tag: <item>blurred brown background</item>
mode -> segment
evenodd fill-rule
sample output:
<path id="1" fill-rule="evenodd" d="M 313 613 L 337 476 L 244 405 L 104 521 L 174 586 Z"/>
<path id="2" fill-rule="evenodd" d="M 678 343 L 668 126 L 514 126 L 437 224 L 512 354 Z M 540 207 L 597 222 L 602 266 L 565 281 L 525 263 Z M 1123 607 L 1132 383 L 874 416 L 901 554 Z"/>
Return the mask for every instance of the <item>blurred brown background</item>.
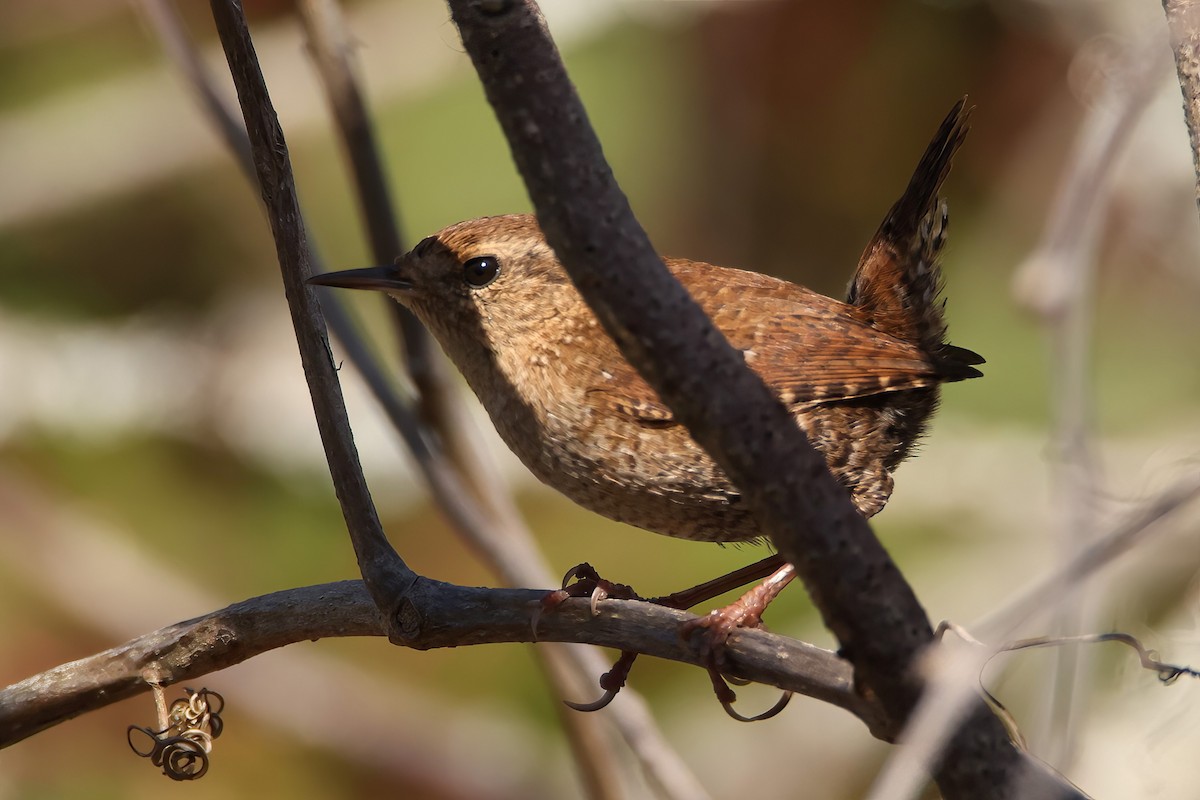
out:
<path id="1" fill-rule="evenodd" d="M 132 4 L 109 0 L 17 0 L 0 6 L 0 685 L 170 623 L 270 590 L 358 575 L 320 453 L 266 225 L 255 199 Z M 857 0 L 843 3 L 559 0 L 543 7 L 617 175 L 662 252 L 778 274 L 837 296 L 945 111 L 965 93 L 976 106 L 970 137 L 946 186 L 953 221 L 945 267 L 952 341 L 987 356 L 986 379 L 950 386 L 921 456 L 898 472 L 895 497 L 875 525 L 934 618 L 969 624 L 1054 564 L 1059 546 L 1049 430 L 1052 384 L 1044 332 L 1012 300 L 1012 274 L 1038 240 L 1080 128 L 1116 53 L 1166 35 L 1159 4 L 1106 0 Z M 324 797 L 573 797 L 579 790 L 529 647 L 512 645 L 418 653 L 373 640 L 299 644 L 205 679 L 229 704 L 210 774 L 195 785 L 175 786 L 126 750 L 124 726 L 153 720 L 148 696 L 69 722 L 0 753 L 0 797 Z M 1096 247 L 1092 419 L 1105 488 L 1097 503 L 1120 510 L 1196 467 L 1200 444 L 1200 245 L 1192 169 L 1173 71 L 1165 58 L 1147 108 L 1115 172 Z M 459 219 L 530 208 L 443 2 L 364 0 L 346 5 L 409 242 Z M 772 722 L 741 726 L 724 717 L 701 671 L 644 659 L 633 674 L 672 741 L 717 797 L 787 795 L 798 785 L 812 799 L 861 797 L 888 751 L 849 715 L 801 698 Z M 1057 765 L 1099 797 L 1194 797 L 1197 689 L 1183 684 L 1165 690 L 1121 653 L 1092 652 L 1076 757 Z M 309 229 L 329 267 L 363 266 L 368 259 L 354 204 L 290 2 L 247 2 L 257 47 L 292 150 Z M 646 594 L 666 593 L 757 559 L 762 552 L 668 540 L 598 519 L 539 487 L 497 444 L 497 481 L 510 483 L 556 570 L 587 560 Z M 1092 628 L 1131 630 L 1172 660 L 1199 662 L 1195 538 L 1168 534 L 1107 572 L 1088 592 Z M 418 572 L 457 583 L 494 583 L 429 505 L 400 445 L 349 369 L 344 371 L 358 443 L 392 540 Z M 1044 751 L 1048 654 L 1032 653 L 988 672 L 990 684 L 1020 721 L 1035 753 Z M 772 630 L 832 646 L 800 588 L 790 590 L 767 616 Z M 218 75 L 225 66 L 204 4 L 179 4 Z M 353 298 L 386 348 L 390 342 L 376 298 Z M 775 699 L 765 688 L 740 691 L 748 711 Z"/>

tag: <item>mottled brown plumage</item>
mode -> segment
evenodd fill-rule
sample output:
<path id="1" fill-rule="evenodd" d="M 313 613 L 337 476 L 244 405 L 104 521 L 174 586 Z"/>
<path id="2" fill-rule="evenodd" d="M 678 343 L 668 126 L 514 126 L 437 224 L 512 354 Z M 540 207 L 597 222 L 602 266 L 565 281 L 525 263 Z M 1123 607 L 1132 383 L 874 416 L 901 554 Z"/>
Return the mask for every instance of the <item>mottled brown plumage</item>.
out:
<path id="1" fill-rule="evenodd" d="M 382 289 L 413 310 L 432 332 L 482 402 L 503 439 L 537 477 L 585 507 L 616 520 L 676 537 L 721 542 L 754 540 L 761 535 L 735 488 L 625 359 L 578 294 L 531 215 L 479 218 L 453 225 L 422 241 L 392 266 L 321 276 L 314 281 L 325 285 Z M 948 218 L 936 195 L 966 131 L 966 114 L 960 102 L 943 123 L 902 198 L 896 203 L 864 253 L 845 303 L 768 276 L 682 259 L 666 259 L 667 266 L 788 408 L 866 517 L 880 511 L 892 491 L 892 473 L 918 439 L 937 404 L 939 384 L 978 376 L 979 355 L 946 344 L 937 261 Z"/>

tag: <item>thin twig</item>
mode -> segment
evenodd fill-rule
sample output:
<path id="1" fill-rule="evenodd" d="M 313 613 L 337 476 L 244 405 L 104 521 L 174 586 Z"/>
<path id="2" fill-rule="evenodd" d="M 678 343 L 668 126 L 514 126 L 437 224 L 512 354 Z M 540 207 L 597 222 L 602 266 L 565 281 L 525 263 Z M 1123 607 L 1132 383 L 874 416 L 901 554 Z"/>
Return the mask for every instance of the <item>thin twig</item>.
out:
<path id="1" fill-rule="evenodd" d="M 316 65 L 354 181 L 360 214 L 364 223 L 373 258 L 379 264 L 389 263 L 405 251 L 399 227 L 397 212 L 387 185 L 383 163 L 369 115 L 350 56 L 350 42 L 341 13 L 334 0 L 305 0 L 299 4 L 300 16 L 308 41 L 310 53 Z M 452 458 L 466 476 L 478 465 L 468 458 L 474 449 L 458 430 L 459 416 L 454 410 L 458 400 L 446 370 L 445 361 L 439 358 L 428 333 L 411 312 L 397 303 L 384 301 L 398 324 L 407 370 L 416 388 L 421 418 L 441 438 Z"/>
<path id="2" fill-rule="evenodd" d="M 1191 667 L 1167 663 L 1160 660 L 1156 652 L 1147 648 L 1133 635 L 1121 632 L 1081 635 L 1065 637 L 1055 637 L 1051 636 L 1030 638 L 1007 643 L 1001 648 L 1005 652 L 1013 652 L 1021 650 L 1079 644 L 1118 643 L 1133 649 L 1138 655 L 1142 668 L 1155 673 L 1161 682 L 1169 686 L 1181 677 L 1200 678 L 1200 672 Z"/>
<path id="3" fill-rule="evenodd" d="M 1197 182 L 1196 201 L 1200 209 L 1200 5 L 1194 0 L 1162 0 L 1170 35 L 1170 39 L 1183 99 L 1184 112 L 1188 130 Z"/>
<path id="4" fill-rule="evenodd" d="M 888 762 L 877 779 L 867 800 L 898 800 L 914 797 L 921 788 L 926 765 L 934 763 L 968 706 L 977 699 L 977 677 L 989 659 L 1002 650 L 1018 628 L 1040 613 L 1052 611 L 1064 596 L 1064 586 L 1077 586 L 1162 527 L 1158 523 L 1200 497 L 1200 475 L 1191 475 L 1132 514 L 1123 522 L 1101 536 L 1069 562 L 1034 584 L 1006 606 L 970 628 L 980 640 L 1001 643 L 988 648 L 959 652 L 940 648 L 931 652 L 926 665 L 928 687 L 900 740 L 903 745 Z"/>
<path id="5" fill-rule="evenodd" d="M 1115 523 L 1070 561 L 1015 596 L 1003 607 L 991 612 L 970 627 L 984 639 L 1004 641 L 1010 638 L 1020 626 L 1040 613 L 1053 609 L 1063 593 L 1063 586 L 1075 586 L 1088 579 L 1125 553 L 1147 542 L 1152 535 L 1167 529 L 1158 527 L 1160 523 L 1200 498 L 1200 474 L 1191 474 L 1183 477 L 1174 485 L 1130 513 L 1122 520 Z"/>
<path id="6" fill-rule="evenodd" d="M 207 118 L 222 136 L 242 173 L 256 187 L 258 180 L 249 138 L 245 126 L 221 99 L 211 75 L 206 69 L 194 42 L 186 34 L 182 21 L 170 0 L 137 0 L 153 27 L 165 52 L 185 77 L 187 84 L 196 94 Z M 365 379 L 369 388 L 420 465 L 436 458 L 420 420 L 400 399 L 391 383 L 360 335 L 352 319 L 336 295 L 325 294 L 321 304 L 328 326 Z M 316 272 L 325 272 L 318 248 L 310 240 L 308 253 L 310 266 Z"/>
<path id="7" fill-rule="evenodd" d="M 231 0 L 212 0 L 211 8 L 237 91 L 254 157 L 254 163 L 275 242 L 289 308 L 318 425 L 334 485 L 366 585 L 389 619 L 391 606 L 416 577 L 387 541 L 364 479 L 348 421 L 340 387 L 325 335 L 325 321 L 313 290 L 304 283 L 311 274 L 308 246 L 284 137 L 261 74 L 240 4 Z"/>
<path id="8" fill-rule="evenodd" d="M 1018 301 L 1040 316 L 1050 345 L 1049 377 L 1053 387 L 1052 440 L 1055 454 L 1053 479 L 1059 522 L 1060 561 L 1064 563 L 1086 546 L 1100 516 L 1096 504 L 1103 491 L 1091 439 L 1093 413 L 1089 373 L 1091 328 L 1091 300 L 1097 236 L 1110 193 L 1111 177 L 1165 64 L 1159 37 L 1148 37 L 1142 44 L 1130 47 L 1103 66 L 1102 87 L 1080 129 L 1071 160 L 1038 245 L 1016 271 L 1014 285 Z M 1055 666 L 1044 706 L 1046 733 L 1035 740 L 1044 743 L 1045 758 L 1062 769 L 1072 757 L 1077 743 L 1074 722 L 1076 699 L 1086 693 L 1087 669 L 1078 648 L 1063 648 L 1054 652 Z M 1066 586 L 1052 626 L 1059 636 L 1090 627 L 1084 593 Z"/>

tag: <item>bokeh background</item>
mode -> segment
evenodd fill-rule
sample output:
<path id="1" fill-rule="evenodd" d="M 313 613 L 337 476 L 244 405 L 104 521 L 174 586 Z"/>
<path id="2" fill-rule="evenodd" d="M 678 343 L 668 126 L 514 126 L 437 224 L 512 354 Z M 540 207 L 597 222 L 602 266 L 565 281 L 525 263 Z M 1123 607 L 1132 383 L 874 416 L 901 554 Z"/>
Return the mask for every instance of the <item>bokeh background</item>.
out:
<path id="1" fill-rule="evenodd" d="M 951 387 L 920 456 L 899 471 L 895 496 L 875 525 L 934 618 L 969 624 L 1055 565 L 1062 551 L 1050 427 L 1055 365 L 1042 327 L 1013 300 L 1013 273 L 1037 243 L 1079 133 L 1117 54 L 1157 37 L 1162 61 L 1142 118 L 1116 169 L 1099 224 L 1089 365 L 1101 508 L 1119 510 L 1150 497 L 1196 465 L 1200 446 L 1200 244 L 1191 161 L 1159 3 L 1115 0 L 856 0 L 842 3 L 561 0 L 544 4 L 551 28 L 633 206 L 662 252 L 778 274 L 837 296 L 945 111 L 965 93 L 976 106 L 972 132 L 946 187 L 953 215 L 946 265 L 951 340 L 987 356 L 986 378 Z M 252 595 L 358 575 L 317 441 L 266 224 L 255 198 L 132 4 L 115 0 L 16 0 L 0 9 L 0 686 Z M 276 797 L 567 798 L 580 793 L 530 647 L 513 645 L 413 653 L 376 640 L 330 640 L 288 647 L 204 680 L 229 702 L 211 773 L 196 784 L 174 785 L 126 749 L 124 727 L 153 721 L 148 695 L 68 722 L 0 753 L 0 798 Z M 529 209 L 529 202 L 441 1 L 359 0 L 346 9 L 409 242 L 461 218 Z M 1010 707 L 1033 748 L 1098 797 L 1195 797 L 1198 692 L 1187 684 L 1163 688 L 1123 652 L 1090 651 L 1072 747 L 1046 721 L 1052 656 L 1037 651 L 989 669 L 988 685 Z M 801 697 L 773 721 L 741 726 L 723 715 L 702 671 L 643 658 L 633 676 L 671 740 L 716 797 L 861 797 L 889 750 L 847 714 Z M 291 148 L 311 236 L 331 267 L 370 263 L 345 172 L 290 2 L 247 1 L 262 64 Z M 495 481 L 510 485 L 557 571 L 584 560 L 648 595 L 669 592 L 761 558 L 761 551 L 674 541 L 598 519 L 540 487 L 495 443 Z M 1088 587 L 1088 630 L 1127 629 L 1174 661 L 1198 662 L 1196 514 L 1182 518 Z M 461 584 L 496 583 L 431 507 L 404 451 L 349 368 L 342 372 L 369 479 L 394 544 L 420 573 Z M 788 591 L 767 615 L 771 629 L 833 647 L 800 588 Z M 178 4 L 218 75 L 225 69 L 205 4 Z M 390 356 L 391 338 L 377 297 L 352 299 Z M 774 702 L 772 691 L 741 689 L 747 711 Z"/>

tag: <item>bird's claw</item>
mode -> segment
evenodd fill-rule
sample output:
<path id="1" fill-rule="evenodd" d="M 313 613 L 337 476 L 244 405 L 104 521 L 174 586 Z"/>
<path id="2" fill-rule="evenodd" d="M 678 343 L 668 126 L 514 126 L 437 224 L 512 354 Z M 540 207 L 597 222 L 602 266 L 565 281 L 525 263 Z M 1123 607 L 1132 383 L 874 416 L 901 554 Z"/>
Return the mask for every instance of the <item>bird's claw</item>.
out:
<path id="1" fill-rule="evenodd" d="M 616 696 L 625 684 L 638 654 L 632 651 L 622 651 L 620 657 L 611 669 L 600 677 L 599 683 L 605 693 L 598 699 L 590 703 L 580 703 L 564 700 L 564 704 L 575 710 L 585 712 L 597 711 L 607 706 Z"/>
<path id="2" fill-rule="evenodd" d="M 609 581 L 601 577 L 596 569 L 585 561 L 569 569 L 564 575 L 560 589 L 548 592 L 534 610 L 531 622 L 533 633 L 533 641 L 538 641 L 537 628 L 543 613 L 555 611 L 562 603 L 571 598 L 588 597 L 591 616 L 598 616 L 599 612 L 598 603 L 609 598 L 643 600 L 630 586 Z"/>
<path id="3" fill-rule="evenodd" d="M 777 715 L 786 708 L 793 694 L 790 690 L 783 691 L 780 697 L 772 707 L 761 713 L 753 716 L 745 716 L 734 709 L 733 705 L 736 700 L 736 693 L 731 689 L 726 681 L 734 680 L 723 675 L 715 667 L 709 666 L 708 671 L 713 688 L 718 700 L 729 717 L 741 722 L 755 722 L 767 720 Z"/>
<path id="4" fill-rule="evenodd" d="M 757 614 L 724 614 L 732 605 L 709 613 L 699 618 L 686 621 L 679 632 L 685 638 L 699 627 L 705 632 L 701 638 L 701 657 L 708 671 L 708 679 L 713 682 L 713 692 L 725 713 L 739 722 L 762 722 L 784 710 L 792 698 L 792 691 L 785 690 L 775 704 L 761 714 L 746 716 L 732 707 L 739 697 L 729 685 L 744 686 L 751 681 L 722 673 L 721 668 L 725 663 L 725 643 L 737 627 L 762 627 L 762 621 Z"/>
<path id="5" fill-rule="evenodd" d="M 589 703 L 580 703 L 568 700 L 563 700 L 564 705 L 576 711 L 583 712 L 592 712 L 600 710 L 609 705 L 619 692 L 619 689 L 608 690 L 598 699 Z"/>

